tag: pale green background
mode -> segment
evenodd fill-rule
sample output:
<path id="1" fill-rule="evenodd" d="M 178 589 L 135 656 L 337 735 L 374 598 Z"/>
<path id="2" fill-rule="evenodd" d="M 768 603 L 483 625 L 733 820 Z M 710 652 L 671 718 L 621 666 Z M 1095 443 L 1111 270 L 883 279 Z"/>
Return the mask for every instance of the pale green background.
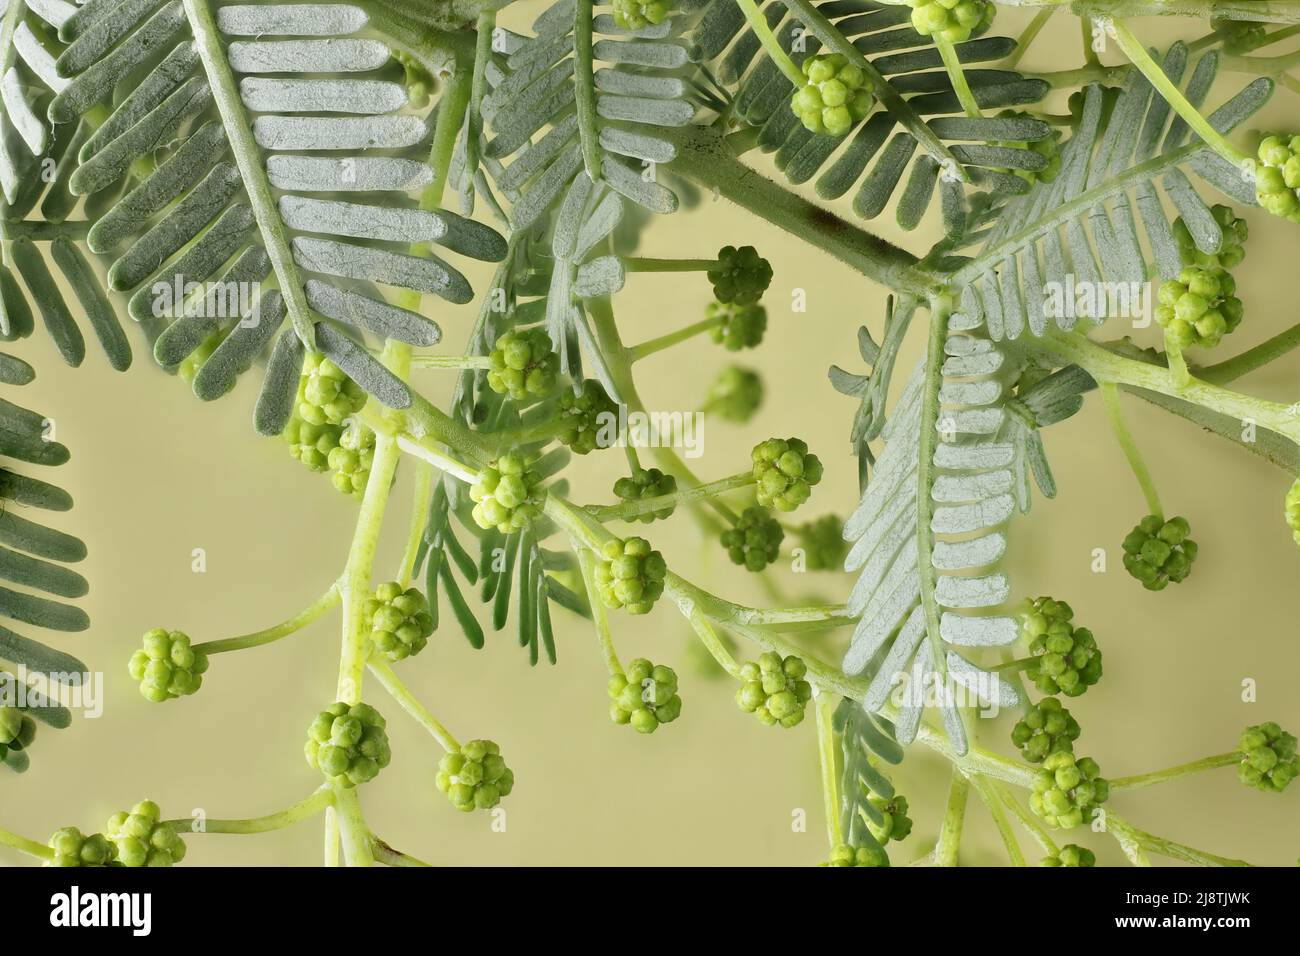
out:
<path id="1" fill-rule="evenodd" d="M 249 426 L 257 376 L 250 374 L 231 397 L 207 406 L 152 367 L 136 336 L 136 367 L 118 376 L 93 352 L 80 371 L 64 367 L 43 337 L 11 347 L 40 369 L 23 402 L 53 417 L 74 458 L 56 477 L 76 496 L 76 509 L 51 521 L 88 541 L 91 631 L 54 640 L 108 674 L 106 714 L 63 733 L 41 732 L 28 775 L 0 779 L 0 823 L 37 839 L 69 823 L 96 830 L 112 811 L 149 796 L 169 815 L 255 816 L 292 804 L 320 782 L 300 754 L 305 726 L 333 694 L 339 643 L 337 613 L 276 646 L 215 658 L 199 696 L 157 706 L 139 697 L 125 663 L 145 629 L 184 628 L 197 642 L 260 629 L 309 604 L 342 569 L 356 508 Z M 642 654 L 678 667 L 685 704 L 682 719 L 648 738 L 609 723 L 601 661 L 589 626 L 562 611 L 556 622 L 561 664 L 530 669 L 510 629 L 475 653 L 448 621 L 419 658 L 399 666 L 402 676 L 457 736 L 495 738 L 517 775 L 503 833 L 492 832 L 487 814 L 458 814 L 432 786 L 438 749 L 371 683 L 366 696 L 389 715 L 395 762 L 363 794 L 366 814 L 380 836 L 418 856 L 445 864 L 808 865 L 827 855 L 811 719 L 791 732 L 765 728 L 735 708 L 732 683 L 699 677 L 684 653 L 689 628 L 666 602 L 647 618 L 613 617 L 623 659 Z M 1145 592 L 1119 568 L 1119 542 L 1145 509 L 1093 395 L 1081 414 L 1045 436 L 1061 497 L 1035 503 L 1034 520 L 1015 519 L 1009 564 L 1018 596 L 1048 592 L 1070 601 L 1105 649 L 1105 679 L 1071 707 L 1085 727 L 1079 750 L 1096 757 L 1109 777 L 1135 773 L 1231 749 L 1243 724 L 1270 719 L 1300 727 L 1294 676 L 1300 669 L 1295 621 L 1300 554 L 1280 516 L 1289 478 L 1271 466 L 1133 399 L 1126 402 L 1170 512 L 1189 515 L 1202 550 L 1190 582 L 1155 595 Z M 705 342 L 657 356 L 639 369 L 645 399 L 654 408 L 691 409 L 723 362 L 736 359 L 764 370 L 769 398 L 757 422 L 741 429 L 710 420 L 699 473 L 708 479 L 736 472 L 752 443 L 772 435 L 803 435 L 830 465 L 804 516 L 851 510 L 858 492 L 846 438 L 854 402 L 831 391 L 824 372 L 832 362 L 860 371 L 853 333 L 864 321 L 879 333 L 886 292 L 726 203 L 705 201 L 704 208 L 660 220 L 643 254 L 708 256 L 724 243 L 753 243 L 773 261 L 777 276 L 766 300 L 772 321 L 763 348 L 734 357 Z M 1164 836 L 1261 863 L 1292 865 L 1300 848 L 1296 790 L 1278 798 L 1247 791 L 1224 769 L 1151 791 L 1117 795 L 1111 809 Z M 1239 272 L 1247 319 L 1221 352 L 1234 353 L 1293 323 L 1295 228 L 1252 211 L 1249 260 Z M 696 319 L 709 297 L 704 276 L 636 277 L 615 303 L 626 340 L 639 341 Z M 676 570 L 725 596 L 761 604 L 771 599 L 682 516 L 648 530 Z M 320 820 L 262 836 L 191 837 L 189 861 L 202 864 L 310 864 L 320 860 Z M 932 846 L 946 788 L 942 763 L 918 747 L 896 777 L 916 820 L 913 838 L 891 852 L 897 864 L 919 857 Z M 613 452 L 581 459 L 571 471 L 578 501 L 606 501 L 624 456 Z M 1074 19 L 1059 18 L 1024 67 L 1048 69 L 1077 62 Z M 378 567 L 391 574 L 405 534 L 412 469 L 402 466 Z M 780 585 L 791 598 L 843 599 L 850 578 L 786 573 Z M 963 862 L 1002 862 L 986 814 L 973 798 Z M 1295 361 L 1245 379 L 1241 387 L 1282 402 L 1297 399 Z M 461 347 L 474 310 L 433 304 L 450 354 Z M 1284 91 L 1255 125 L 1295 128 L 1293 100 Z M 416 383 L 438 402 L 451 392 L 449 373 L 428 371 Z M 1121 859 L 1108 838 L 1071 836 L 1095 846 L 1106 862 Z M 984 728 L 983 740 L 1007 750 L 1004 721 Z M 1092 548 L 1108 548 L 1110 572 L 1091 573 Z M 819 639 L 828 658 L 838 660 L 845 634 Z M 1257 680 L 1259 704 L 1241 702 L 1241 681 Z M 795 287 L 808 290 L 806 315 L 788 308 Z M 207 573 L 191 572 L 193 548 L 206 550 Z M 1024 17 L 1004 12 L 999 26 L 1009 33 Z M 889 213 L 875 227 L 896 235 Z M 806 833 L 791 825 L 806 810 Z M 902 240 L 919 251 L 926 236 Z"/>

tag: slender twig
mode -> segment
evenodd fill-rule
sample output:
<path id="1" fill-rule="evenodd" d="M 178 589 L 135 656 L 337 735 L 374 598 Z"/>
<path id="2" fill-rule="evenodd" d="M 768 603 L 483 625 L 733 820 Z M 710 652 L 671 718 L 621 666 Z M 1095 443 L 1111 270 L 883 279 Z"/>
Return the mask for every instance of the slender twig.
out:
<path id="1" fill-rule="evenodd" d="M 1233 751 L 1160 770 L 1127 777 L 1113 778 L 1109 782 L 1111 792 L 1137 789 L 1170 781 L 1191 774 L 1239 764 L 1245 755 L 1238 751 Z"/>
<path id="2" fill-rule="evenodd" d="M 179 833 L 188 834 L 216 833 L 229 834 L 257 834 L 281 829 L 314 817 L 333 805 L 335 797 L 332 785 L 324 784 L 306 798 L 278 812 L 254 818 L 242 819 L 185 818 L 165 821 L 164 825 L 169 826 Z"/>
<path id="3" fill-rule="evenodd" d="M 400 679 L 389 665 L 377 655 L 372 655 L 368 663 L 369 668 L 390 696 L 418 723 L 426 730 L 445 751 L 454 752 L 460 749 L 459 741 L 429 711 L 412 693 Z"/>
<path id="4" fill-rule="evenodd" d="M 1100 391 L 1116 438 L 1137 480 L 1146 499 L 1149 513 L 1163 519 L 1164 514 L 1157 490 L 1142 455 L 1124 419 L 1114 383 L 1104 382 L 1100 384 Z"/>
<path id="5" fill-rule="evenodd" d="M 941 866 L 956 866 L 963 832 L 965 815 L 970 786 L 969 779 L 955 766 L 951 773 L 949 796 L 941 829 L 934 853 L 935 864 Z"/>
<path id="6" fill-rule="evenodd" d="M 993 819 L 1011 864 L 1018 867 L 1026 866 L 1026 862 L 1007 817 L 992 786 L 979 775 L 973 775 L 970 780 L 972 786 Z"/>
<path id="7" fill-rule="evenodd" d="M 298 631 L 316 620 L 338 604 L 342 598 L 337 581 L 316 601 L 293 617 L 281 623 L 265 629 L 245 635 L 196 644 L 193 649 L 210 655 L 266 645 Z"/>

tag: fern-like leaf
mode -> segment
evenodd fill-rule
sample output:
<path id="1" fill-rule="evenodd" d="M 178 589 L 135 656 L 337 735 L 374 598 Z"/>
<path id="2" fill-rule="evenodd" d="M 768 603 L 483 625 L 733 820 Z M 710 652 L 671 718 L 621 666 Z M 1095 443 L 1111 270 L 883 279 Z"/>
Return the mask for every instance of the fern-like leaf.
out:
<path id="1" fill-rule="evenodd" d="M 88 234 L 90 248 L 110 260 L 109 285 L 129 297 L 128 312 L 139 321 L 157 313 L 160 292 L 183 290 L 168 301 L 154 356 L 166 367 L 175 366 L 217 330 L 226 336 L 193 379 L 200 398 L 220 398 L 268 348 L 287 317 L 294 328 L 283 333 L 255 420 L 263 433 L 278 434 L 286 422 L 297 377 L 288 371 L 297 350 L 290 337 L 315 345 L 385 405 L 404 408 L 410 392 L 354 340 L 366 331 L 424 346 L 439 340 L 438 327 L 415 312 L 389 304 L 369 283 L 467 303 L 473 294 L 462 274 L 435 256 L 409 254 L 406 246 L 435 243 L 477 259 L 500 260 L 505 240 L 488 228 L 449 213 L 416 208 L 407 193 L 430 182 L 430 170 L 417 151 L 430 135 L 429 119 L 409 104 L 406 86 L 393 78 L 399 51 L 367 10 L 349 4 L 273 6 L 239 3 L 212 8 L 207 0 L 144 3 L 90 4 L 63 24 L 61 35 L 70 43 L 57 62 L 69 81 L 48 106 L 51 119 L 66 124 L 103 109 L 118 81 L 136 71 L 143 76 L 129 95 L 114 104 L 82 149 L 70 186 L 75 194 L 113 197 Z M 276 286 L 259 297 L 241 295 L 232 310 L 232 291 L 259 287 L 272 276 Z M 162 147 L 166 154 L 160 163 L 148 158 Z"/>
<path id="2" fill-rule="evenodd" d="M 88 593 L 86 578 L 64 565 L 82 561 L 87 553 L 81 540 L 16 513 L 23 508 L 65 512 L 72 507 L 72 499 L 63 489 L 27 474 L 28 468 L 58 466 L 69 460 L 68 449 L 49 438 L 46 417 L 0 398 L 0 508 L 0 581 L 0 618 L 58 632 L 82 632 L 90 625 L 86 613 L 68 602 Z M 79 681 L 89 670 L 77 658 L 0 625 L 0 660 L 57 683 Z M 23 708 L 35 718 L 55 728 L 67 727 L 72 715 L 35 688 L 27 694 Z M 22 386 L 34 379 L 33 368 L 15 357 L 0 353 L 0 384 Z M 28 768 L 28 758 L 23 750 L 8 750 L 1 762 L 18 773 Z M 5 701 L 13 699 L 15 676 L 0 668 L 0 695 Z M 15 591 L 8 583 L 26 589 Z"/>
<path id="3" fill-rule="evenodd" d="M 490 67 L 487 78 L 493 89 L 482 108 L 493 133 L 483 153 L 499 163 L 511 160 L 496 176 L 497 187 L 516 197 L 509 216 L 515 231 L 527 229 L 562 200 L 581 171 L 590 185 L 604 183 L 618 193 L 652 212 L 667 213 L 677 209 L 677 195 L 642 171 L 673 160 L 676 147 L 657 131 L 689 124 L 695 113 L 682 72 L 689 64 L 690 48 L 679 36 L 684 17 L 673 17 L 658 25 L 635 31 L 620 30 L 608 14 L 593 15 L 591 0 L 559 0 L 533 23 L 534 34 L 505 59 L 504 69 Z"/>
<path id="4" fill-rule="evenodd" d="M 824 49 L 828 38 L 841 50 L 858 55 L 881 78 L 875 82 L 882 106 L 848 138 L 838 138 L 805 130 L 789 106 L 793 85 L 768 58 L 761 57 L 759 44 L 736 5 L 726 0 L 713 0 L 694 35 L 703 57 L 714 62 L 720 79 L 737 87 L 733 110 L 738 117 L 759 128 L 758 145 L 775 153 L 775 163 L 792 183 L 801 184 L 816 178 L 815 188 L 823 199 L 837 199 L 858 186 L 851 205 L 859 216 L 870 219 L 880 215 L 901 186 L 896 219 L 904 229 L 916 228 L 938 191 L 947 231 L 961 231 L 967 202 L 962 179 L 1004 193 L 1023 193 L 1030 187 L 1015 171 L 1040 171 L 1046 158 L 1029 148 L 1007 144 L 1036 142 L 1053 134 L 1048 124 L 1028 117 L 964 117 L 960 103 L 934 43 L 910 27 L 908 8 L 866 0 L 767 4 L 765 15 L 783 49 L 798 63 Z M 966 70 L 965 74 L 978 105 L 989 110 L 1038 102 L 1048 91 L 1047 83 L 1008 70 Z M 1001 60 L 1015 48 L 1014 39 L 982 36 L 955 47 L 963 64 Z"/>
<path id="5" fill-rule="evenodd" d="M 1051 184 L 989 210 L 987 227 L 969 237 L 982 243 L 979 254 L 953 275 L 954 287 L 965 289 L 961 305 L 968 314 L 985 322 L 992 339 L 1015 339 L 1026 332 L 1042 336 L 1052 321 L 1066 331 L 1077 323 L 1073 308 L 1053 317 L 1044 308 L 1043 288 L 1055 283 L 1071 290 L 1070 278 L 1100 288 L 1102 283 L 1142 283 L 1153 273 L 1164 279 L 1175 278 L 1184 267 L 1160 190 L 1187 225 L 1199 249 L 1209 254 L 1219 250 L 1223 231 L 1182 169 L 1189 168 L 1214 187 L 1242 204 L 1255 205 L 1253 182 L 1197 139 L 1189 140 L 1190 130 L 1136 69 L 1108 111 L 1108 90 L 1096 84 L 1087 87 L 1081 119 L 1072 138 L 1063 148 L 1060 176 Z M 1232 130 L 1265 104 L 1273 89 L 1272 81 L 1263 77 L 1252 82 L 1207 117 L 1211 125 L 1222 133 Z M 1202 55 L 1185 86 L 1186 99 L 1199 108 L 1218 73 L 1219 53 Z M 1164 57 L 1163 70 L 1176 83 L 1181 83 L 1188 66 L 1188 48 L 1179 42 Z M 1136 212 L 1141 215 L 1151 255 L 1141 247 Z"/>

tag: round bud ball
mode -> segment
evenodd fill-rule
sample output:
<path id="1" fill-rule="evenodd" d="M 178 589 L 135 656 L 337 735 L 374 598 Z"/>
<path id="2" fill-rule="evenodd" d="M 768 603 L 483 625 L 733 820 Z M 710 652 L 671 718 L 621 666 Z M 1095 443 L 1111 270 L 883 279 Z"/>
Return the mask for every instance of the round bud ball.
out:
<path id="1" fill-rule="evenodd" d="M 435 781 L 438 790 L 446 795 L 452 805 L 463 812 L 496 807 L 513 789 L 514 775 L 501 756 L 499 746 L 491 740 L 471 740 L 461 746 L 459 750 L 448 752 L 441 759 Z"/>
<path id="2" fill-rule="evenodd" d="M 208 659 L 204 651 L 193 648 L 190 638 L 182 632 L 157 628 L 144 634 L 142 648 L 135 651 L 130 659 L 128 668 L 131 677 L 139 682 L 142 695 L 150 701 L 160 702 L 196 693 L 202 685 L 202 676 L 208 668 Z"/>
<path id="3" fill-rule="evenodd" d="M 645 658 L 638 658 L 629 663 L 623 674 L 611 676 L 608 686 L 611 719 L 614 723 L 630 725 L 640 733 L 653 733 L 661 724 L 670 723 L 680 715 L 682 703 L 678 691 L 678 679 L 674 670 L 664 665 L 655 665 Z"/>

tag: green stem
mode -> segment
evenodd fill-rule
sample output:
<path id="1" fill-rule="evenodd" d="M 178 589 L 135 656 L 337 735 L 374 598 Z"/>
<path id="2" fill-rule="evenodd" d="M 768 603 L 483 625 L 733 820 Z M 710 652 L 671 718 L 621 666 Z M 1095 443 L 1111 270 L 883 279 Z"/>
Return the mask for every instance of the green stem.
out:
<path id="1" fill-rule="evenodd" d="M 335 808 L 344 856 L 349 866 L 356 867 L 368 867 L 373 865 L 372 836 L 362 813 L 357 788 L 350 788 L 339 784 L 335 786 Z"/>
<path id="2" fill-rule="evenodd" d="M 635 362 L 668 348 L 688 340 L 721 325 L 724 321 L 724 316 L 706 318 L 670 333 L 646 341 L 629 349 L 630 360 Z"/>
<path id="3" fill-rule="evenodd" d="M 276 200 L 267 176 L 261 151 L 255 140 L 208 0 L 183 0 L 183 7 L 193 35 L 193 41 L 226 132 L 231 150 L 294 329 L 306 348 L 315 351 L 314 322 L 306 298 L 302 279 L 291 251 L 288 234 L 280 217 Z"/>
<path id="4" fill-rule="evenodd" d="M 1251 157 L 1234 146 L 1208 122 L 1204 116 L 1185 98 L 1182 92 L 1150 55 L 1143 44 L 1136 38 L 1121 20 L 1113 20 L 1113 26 L 1118 44 L 1129 59 L 1147 78 L 1161 95 L 1197 135 L 1219 155 L 1238 168 L 1244 168 L 1246 163 L 1251 162 Z"/>
<path id="5" fill-rule="evenodd" d="M 1085 62 L 1090 66 L 1100 66 L 1100 60 L 1096 51 L 1093 47 L 1093 37 L 1092 32 L 1093 22 L 1090 18 L 1080 17 L 1079 22 L 1081 33 L 1082 46 Z"/>
<path id="6" fill-rule="evenodd" d="M 813 701 L 818 737 L 818 747 L 828 840 L 831 851 L 843 844 L 844 840 L 840 812 L 839 773 L 832 719 L 836 704 L 830 694 L 817 693 Z"/>
<path id="7" fill-rule="evenodd" d="M 588 506 L 584 509 L 600 522 L 612 520 L 633 520 L 641 516 L 672 506 L 699 501 L 752 485 L 755 481 L 752 472 L 745 472 L 730 477 L 667 494 L 628 501 L 618 505 L 600 506 Z"/>
<path id="8" fill-rule="evenodd" d="M 1243 422 L 1251 421 L 1294 441 L 1300 441 L 1300 418 L 1293 414 L 1290 406 L 1254 398 L 1196 379 L 1184 388 L 1178 387 L 1168 369 L 1115 354 L 1077 333 L 1050 332 L 1047 336 L 1036 339 L 1026 347 L 1062 357 L 1084 369 L 1098 382 L 1108 381 L 1147 390 L 1191 403 Z"/>
<path id="9" fill-rule="evenodd" d="M 457 752 L 461 746 L 454 737 L 428 710 L 410 691 L 387 663 L 377 655 L 372 655 L 368 663 L 369 668 L 390 696 L 448 752 Z"/>
<path id="10" fill-rule="evenodd" d="M 1296 324 L 1262 343 L 1230 359 L 1198 370 L 1195 376 L 1200 380 L 1211 384 L 1224 385 L 1268 364 L 1300 346 L 1300 324 Z"/>
<path id="11" fill-rule="evenodd" d="M 1116 385 L 1111 382 L 1102 382 L 1099 387 L 1104 404 L 1117 440 L 1139 484 L 1146 499 L 1149 513 L 1163 519 L 1164 514 L 1155 485 L 1134 439 L 1126 424 L 1119 402 Z"/>
<path id="12" fill-rule="evenodd" d="M 959 849 L 963 833 L 965 813 L 969 794 L 970 782 L 960 770 L 954 767 L 951 774 L 949 797 L 939 837 L 934 851 L 935 863 L 940 866 L 956 866 Z"/>
<path id="13" fill-rule="evenodd" d="M 806 80 L 801 70 L 780 45 L 768 24 L 766 18 L 758 9 L 753 0 L 735 0 L 768 56 L 792 84 L 798 89 L 805 84 Z"/>
<path id="14" fill-rule="evenodd" d="M 595 72 L 593 52 L 593 0 L 576 0 L 574 7 L 574 26 L 573 33 L 575 102 L 579 133 L 586 173 L 592 183 L 599 184 L 602 179 L 602 151 L 598 139 L 597 98 L 594 78 Z"/>
<path id="15" fill-rule="evenodd" d="M 372 841 L 372 851 L 376 861 L 391 867 L 430 867 L 431 865 L 409 854 L 397 850 L 376 835 Z"/>
<path id="16" fill-rule="evenodd" d="M 28 855 L 44 860 L 52 859 L 54 855 L 53 849 L 45 845 L 26 838 L 0 827 L 0 846 L 6 846 Z"/>
<path id="17" fill-rule="evenodd" d="M 1300 0 L 996 0 L 1000 5 L 1033 7 L 1071 3 L 1077 15 L 1138 17 L 1145 16 L 1187 16 L 1203 18 L 1218 17 L 1255 20 L 1263 22 L 1290 23 L 1300 20 Z"/>
<path id="18" fill-rule="evenodd" d="M 1164 338 L 1166 362 L 1171 374 L 1173 382 L 1180 388 L 1184 388 L 1191 382 L 1192 378 L 1181 344 L 1166 330 Z"/>
<path id="19" fill-rule="evenodd" d="M 418 557 L 433 493 L 433 473 L 427 462 L 421 461 L 417 467 L 412 497 L 411 516 L 406 544 L 399 568 L 397 580 L 404 588 L 408 586 L 414 574 L 415 565 Z"/>
<path id="20" fill-rule="evenodd" d="M 364 606 L 371 594 L 371 574 L 397 462 L 400 457 L 397 441 L 389 435 L 377 433 L 370 474 L 359 512 L 351 548 L 342 581 L 344 627 L 337 693 L 340 701 L 350 704 L 359 703 L 368 651 L 368 633 L 364 625 Z M 401 378 L 405 378 L 409 347 L 390 340 L 385 349 L 385 364 Z"/>
<path id="21" fill-rule="evenodd" d="M 939 35 L 932 37 L 936 44 L 958 100 L 968 117 L 981 118 L 981 111 L 967 80 L 958 55 L 952 42 Z"/>
<path id="22" fill-rule="evenodd" d="M 339 823 L 337 811 L 332 806 L 325 809 L 324 838 L 324 866 L 328 868 L 338 867 L 340 846 L 339 833 Z"/>
<path id="23" fill-rule="evenodd" d="M 737 680 L 741 679 L 741 668 L 721 641 L 711 622 L 701 613 L 697 612 L 690 616 L 690 622 L 701 642 L 724 671 Z"/>
<path id="24" fill-rule="evenodd" d="M 917 453 L 917 488 L 933 488 L 936 479 L 934 459 L 938 437 L 939 397 L 952 302 L 951 296 L 941 295 L 931 301 L 930 333 L 927 348 L 920 420 L 921 424 Z M 934 594 L 933 577 L 922 572 L 920 590 L 921 605 L 926 621 L 927 633 L 933 636 L 930 640 L 934 671 L 942 680 L 947 671 L 942 643 L 937 639 L 940 632 L 940 610 Z M 932 504 L 929 493 L 918 497 L 917 516 L 917 538 L 918 568 L 932 570 L 935 536 L 932 526 Z"/>
<path id="25" fill-rule="evenodd" d="M 195 644 L 193 649 L 210 655 L 266 645 L 294 633 L 312 623 L 338 604 L 341 598 L 339 586 L 336 582 L 315 602 L 288 620 L 269 628 L 242 636 Z"/>
<path id="26" fill-rule="evenodd" d="M 473 79 L 472 62 L 467 70 L 463 63 L 458 62 L 457 68 L 447 80 L 438 105 L 438 113 L 430 149 L 429 163 L 434 176 L 421 195 L 421 208 L 430 211 L 440 209 L 457 138 L 461 130 L 469 103 Z"/>
<path id="27" fill-rule="evenodd" d="M 673 140 L 679 151 L 670 168 L 708 190 L 717 190 L 720 195 L 850 266 L 868 278 L 901 293 L 924 295 L 938 284 L 912 254 L 836 216 L 749 168 L 726 149 L 721 132 L 707 127 L 689 126 L 675 130 L 663 130 L 663 135 Z"/>
<path id="28" fill-rule="evenodd" d="M 433 442 L 427 439 L 421 440 L 404 433 L 396 436 L 396 445 L 402 451 L 415 457 L 445 473 L 471 484 L 478 480 L 477 472 L 438 449 Z"/>
<path id="29" fill-rule="evenodd" d="M 713 271 L 721 267 L 720 260 L 696 258 L 690 259 L 631 257 L 622 260 L 626 273 L 672 273 Z"/>
<path id="30" fill-rule="evenodd" d="M 988 782 L 977 775 L 971 778 L 971 783 L 977 794 L 987 809 L 995 824 L 1011 865 L 1021 867 L 1026 865 L 1025 858 L 998 797 Z"/>
<path id="31" fill-rule="evenodd" d="M 586 586 L 590 608 L 598 642 L 606 668 L 611 676 L 622 676 L 624 671 L 617 655 L 609 625 L 607 612 L 595 580 L 596 553 L 589 547 L 578 547 L 578 556 L 583 579 Z"/>
<path id="32" fill-rule="evenodd" d="M 426 356 L 414 356 L 411 361 L 411 368 L 466 369 L 490 369 L 490 360 L 488 356 Z"/>
<path id="33" fill-rule="evenodd" d="M 1161 838 L 1135 827 L 1113 813 L 1107 813 L 1107 830 L 1118 838 L 1120 833 L 1124 834 L 1139 848 L 1166 857 L 1202 866 L 1247 867 L 1253 865 L 1245 861 L 1218 856 L 1183 844 Z"/>
<path id="34" fill-rule="evenodd" d="M 332 785 L 326 783 L 304 799 L 279 812 L 251 819 L 209 819 L 201 821 L 194 819 L 181 819 L 165 821 L 166 825 L 183 834 L 215 833 L 232 834 L 256 834 L 281 829 L 313 817 L 334 804 L 334 790 Z"/>
<path id="35" fill-rule="evenodd" d="M 1022 30 L 1015 49 L 1005 62 L 1005 68 L 1012 71 L 1018 65 L 1033 42 L 1056 11 L 1056 7 L 1048 7 L 1037 12 L 1027 26 Z"/>
<path id="36" fill-rule="evenodd" d="M 1056 856 L 1060 850 L 1036 817 L 1020 803 L 1018 799 L 1000 783 L 989 784 L 993 790 L 1018 819 L 1022 826 L 1034 839 L 1048 856 Z"/>
<path id="37" fill-rule="evenodd" d="M 1160 770 L 1138 775 L 1111 779 L 1109 783 L 1111 792 L 1137 789 L 1170 781 L 1191 774 L 1239 764 L 1244 756 L 1240 751 L 1233 751 Z"/>

